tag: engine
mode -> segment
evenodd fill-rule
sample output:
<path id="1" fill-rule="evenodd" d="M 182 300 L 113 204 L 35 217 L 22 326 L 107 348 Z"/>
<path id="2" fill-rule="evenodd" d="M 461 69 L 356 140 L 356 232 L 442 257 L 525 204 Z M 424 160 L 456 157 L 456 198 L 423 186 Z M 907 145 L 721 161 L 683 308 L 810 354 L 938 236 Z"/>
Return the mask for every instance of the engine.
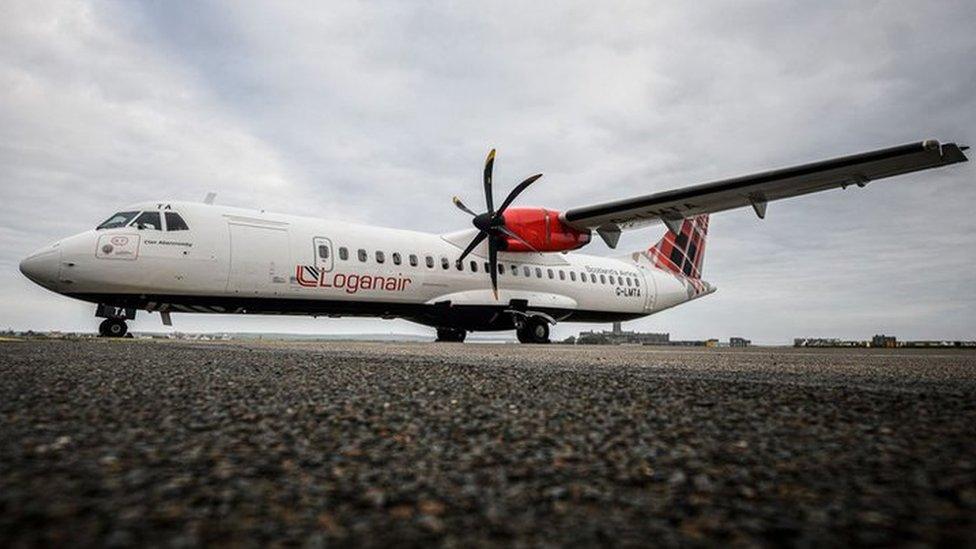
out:
<path id="1" fill-rule="evenodd" d="M 559 212 L 543 208 L 523 207 L 509 207 L 503 212 L 504 226 L 518 235 L 537 251 L 544 252 L 552 252 L 572 250 L 580 248 L 590 242 L 591 234 L 589 230 L 580 231 L 567 225 L 561 221 Z M 510 252 L 533 252 L 524 243 L 507 235 L 503 240 L 504 244 L 503 249 Z"/>

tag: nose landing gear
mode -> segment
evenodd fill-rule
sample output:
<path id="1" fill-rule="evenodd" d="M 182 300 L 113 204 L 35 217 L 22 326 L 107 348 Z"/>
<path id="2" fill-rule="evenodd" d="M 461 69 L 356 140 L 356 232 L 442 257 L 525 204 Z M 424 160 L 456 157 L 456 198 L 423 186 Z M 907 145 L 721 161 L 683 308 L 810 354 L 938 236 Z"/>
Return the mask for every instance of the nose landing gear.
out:
<path id="1" fill-rule="evenodd" d="M 127 324 L 123 319 L 115 318 L 108 318 L 103 320 L 99 326 L 99 333 L 101 337 L 107 337 L 118 338 L 125 337 L 128 331 Z"/>
<path id="2" fill-rule="evenodd" d="M 133 308 L 124 308 L 101 304 L 96 309 L 95 317 L 105 318 L 99 326 L 99 335 L 102 337 L 123 338 L 128 334 L 128 328 L 125 320 L 135 319 L 136 310 Z"/>

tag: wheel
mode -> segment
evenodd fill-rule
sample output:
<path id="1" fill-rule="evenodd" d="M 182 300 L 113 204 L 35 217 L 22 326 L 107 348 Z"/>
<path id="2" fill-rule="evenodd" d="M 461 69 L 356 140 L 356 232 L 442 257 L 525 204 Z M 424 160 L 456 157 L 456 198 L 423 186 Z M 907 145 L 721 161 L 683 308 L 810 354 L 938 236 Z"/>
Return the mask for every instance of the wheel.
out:
<path id="1" fill-rule="evenodd" d="M 103 337 L 107 337 L 120 338 L 126 336 L 127 332 L 127 325 L 124 320 L 111 318 L 110 319 L 106 319 L 99 325 L 99 334 Z"/>
<path id="2" fill-rule="evenodd" d="M 453 328 L 437 328 L 437 337 L 436 341 L 441 342 L 463 342 L 466 336 L 466 332 L 467 331 Z"/>
<path id="3" fill-rule="evenodd" d="M 542 344 L 549 343 L 549 325 L 547 321 L 539 317 L 529 317 L 521 328 L 517 330 L 517 338 L 522 343 L 529 343 Z"/>

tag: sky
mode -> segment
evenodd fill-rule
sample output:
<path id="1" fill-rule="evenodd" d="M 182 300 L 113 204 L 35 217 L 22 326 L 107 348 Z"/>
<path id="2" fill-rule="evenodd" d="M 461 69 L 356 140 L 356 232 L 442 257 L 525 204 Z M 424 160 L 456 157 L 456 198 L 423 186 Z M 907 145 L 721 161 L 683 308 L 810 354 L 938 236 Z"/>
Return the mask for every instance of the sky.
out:
<path id="1" fill-rule="evenodd" d="M 930 138 L 965 144 L 976 142 L 976 3 L 966 1 L 763 2 L 505 2 L 114 2 L 1 0 L 0 5 L 0 328 L 95 331 L 94 307 L 51 293 L 31 283 L 17 271 L 20 259 L 49 242 L 87 230 L 127 203 L 156 199 L 199 200 L 212 190 L 221 204 L 444 233 L 468 227 L 469 219 L 450 203 L 456 193 L 469 205 L 480 204 L 480 174 L 486 151 L 496 146 L 495 185 L 499 195 L 531 173 L 546 175 L 519 198 L 519 204 L 565 209 Z M 624 325 L 627 329 L 670 332 L 674 339 L 743 336 L 762 343 L 789 343 L 795 337 L 867 338 L 881 332 L 907 339 L 976 339 L 976 166 L 967 164 L 870 183 L 863 187 L 771 203 L 762 222 L 748 208 L 712 216 L 703 276 L 720 290 L 704 299 Z M 273 331 L 303 333 L 433 333 L 406 321 L 173 315 L 180 331 Z M 605 256 L 649 247 L 665 230 L 660 226 L 625 233 L 616 252 L 597 240 L 584 251 Z M 131 326 L 137 331 L 165 331 L 157 315 L 142 314 Z M 560 324 L 552 332 L 557 338 L 606 325 Z"/>

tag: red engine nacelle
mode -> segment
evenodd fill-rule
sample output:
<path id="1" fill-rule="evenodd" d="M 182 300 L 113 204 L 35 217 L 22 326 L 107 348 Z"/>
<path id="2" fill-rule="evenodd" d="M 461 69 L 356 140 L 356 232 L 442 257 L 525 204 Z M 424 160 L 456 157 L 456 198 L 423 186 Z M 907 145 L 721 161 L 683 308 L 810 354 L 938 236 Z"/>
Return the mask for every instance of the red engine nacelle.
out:
<path id="1" fill-rule="evenodd" d="M 503 214 L 505 225 L 508 229 L 517 234 L 539 252 L 553 252 L 577 249 L 585 245 L 590 241 L 591 235 L 589 230 L 578 230 L 563 223 L 559 217 L 559 212 L 542 208 L 524 207 L 510 207 L 505 210 Z M 506 237 L 506 251 L 515 252 L 529 252 L 534 251 L 521 242 L 510 237 Z"/>

